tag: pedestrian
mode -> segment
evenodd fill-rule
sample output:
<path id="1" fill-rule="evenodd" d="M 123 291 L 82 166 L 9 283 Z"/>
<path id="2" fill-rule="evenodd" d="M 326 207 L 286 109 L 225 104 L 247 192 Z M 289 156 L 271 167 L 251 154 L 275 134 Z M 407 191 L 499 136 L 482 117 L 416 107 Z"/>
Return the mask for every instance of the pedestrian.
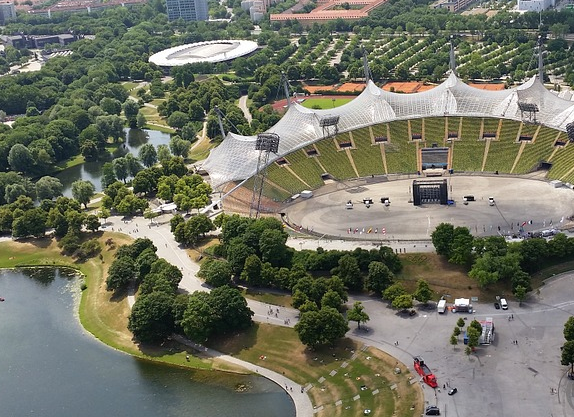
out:
<path id="1" fill-rule="evenodd" d="M 303 393 L 304 392 L 304 388 L 302 385 L 301 388 L 300 392 Z"/>
<path id="2" fill-rule="evenodd" d="M 397 340 L 396 345 L 399 346 L 399 341 L 398 342 Z"/>
<path id="3" fill-rule="evenodd" d="M 512 313 L 511 317 L 513 321 L 514 319 L 514 317 Z"/>
<path id="4" fill-rule="evenodd" d="M 443 384 L 443 389 L 446 389 L 446 384 Z"/>

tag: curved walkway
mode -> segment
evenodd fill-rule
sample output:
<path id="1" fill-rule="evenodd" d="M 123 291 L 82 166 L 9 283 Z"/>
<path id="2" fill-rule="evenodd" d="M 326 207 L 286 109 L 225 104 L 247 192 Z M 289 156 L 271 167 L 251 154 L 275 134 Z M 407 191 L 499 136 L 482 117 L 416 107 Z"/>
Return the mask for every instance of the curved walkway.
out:
<path id="1" fill-rule="evenodd" d="M 194 263 L 174 239 L 170 229 L 169 221 L 170 215 L 164 214 L 151 223 L 141 218 L 136 218 L 127 221 L 117 215 L 107 219 L 104 230 L 123 233 L 135 237 L 146 237 L 153 241 L 157 249 L 157 255 L 183 270 L 183 277 L 180 283 L 180 288 L 190 293 L 197 291 L 210 291 L 196 276 L 199 269 L 198 265 Z M 282 375 L 262 367 L 236 358 L 192 342 L 182 337 L 177 337 L 178 341 L 197 350 L 211 357 L 216 357 L 241 366 L 251 371 L 259 374 L 275 382 L 281 387 L 286 387 L 286 391 L 293 400 L 297 416 L 313 416 L 313 406 L 306 392 L 301 392 L 298 384 Z M 293 309 L 281 308 L 279 313 L 276 317 L 267 315 L 270 305 L 252 300 L 248 300 L 248 305 L 254 313 L 254 320 L 284 326 L 295 325 L 297 312 Z M 132 293 L 127 299 L 131 307 L 136 300 Z"/>

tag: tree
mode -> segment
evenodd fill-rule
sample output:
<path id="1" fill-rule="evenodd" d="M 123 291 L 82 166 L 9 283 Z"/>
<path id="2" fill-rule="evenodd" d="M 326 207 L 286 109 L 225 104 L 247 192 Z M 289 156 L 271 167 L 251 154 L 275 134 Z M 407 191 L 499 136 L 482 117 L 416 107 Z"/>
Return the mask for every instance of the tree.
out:
<path id="1" fill-rule="evenodd" d="M 11 147 L 8 156 L 8 162 L 12 170 L 16 172 L 30 173 L 34 170 L 35 162 L 33 156 L 29 149 L 25 146 L 19 143 L 17 143 Z"/>
<path id="2" fill-rule="evenodd" d="M 432 298 L 433 294 L 433 293 L 428 284 L 425 280 L 421 279 L 420 278 L 417 282 L 417 288 L 414 294 L 413 294 L 415 298 L 416 299 L 424 304 L 427 304 L 430 299 Z"/>
<path id="3" fill-rule="evenodd" d="M 458 337 L 461 333 L 461 328 L 457 326 L 455 326 L 453 330 L 453 336 Z"/>
<path id="4" fill-rule="evenodd" d="M 392 302 L 397 297 L 402 295 L 407 294 L 407 292 L 403 285 L 401 283 L 397 283 L 388 287 L 383 293 L 383 298 L 387 300 Z"/>
<path id="5" fill-rule="evenodd" d="M 86 229 L 91 230 L 89 231 L 95 232 L 99 229 L 100 225 L 100 222 L 99 217 L 93 214 L 88 214 L 90 215 L 86 216 L 85 223 Z"/>
<path id="6" fill-rule="evenodd" d="M 321 299 L 321 308 L 328 307 L 334 308 L 339 311 L 343 305 L 343 301 L 341 297 L 336 291 L 332 290 L 327 290 Z"/>
<path id="7" fill-rule="evenodd" d="M 36 194 L 39 200 L 48 199 L 53 199 L 62 195 L 63 186 L 60 180 L 56 178 L 48 176 L 44 176 L 36 182 Z"/>
<path id="8" fill-rule="evenodd" d="M 114 173 L 117 178 L 125 183 L 129 175 L 129 167 L 127 159 L 124 157 L 120 157 L 115 159 L 114 159 L 112 163 L 113 165 Z"/>
<path id="9" fill-rule="evenodd" d="M 469 328 L 471 327 L 476 329 L 479 333 L 480 334 L 482 334 L 482 325 L 476 320 L 472 320 L 469 326 Z"/>
<path id="10" fill-rule="evenodd" d="M 570 366 L 569 374 L 572 375 L 574 374 L 574 340 L 569 340 L 564 344 L 562 348 L 561 359 L 561 364 L 565 366 Z"/>
<path id="11" fill-rule="evenodd" d="M 139 296 L 134 305 L 129 318 L 128 329 L 133 333 L 135 338 L 141 342 L 156 342 L 161 341 L 168 337 L 174 331 L 174 316 L 172 308 L 174 301 L 174 296 L 163 292 L 151 292 L 153 293 Z"/>
<path id="12" fill-rule="evenodd" d="M 129 283 L 135 278 L 135 268 L 134 261 L 130 258 L 126 256 L 121 256 L 123 257 L 116 258 L 111 265 L 108 271 L 108 276 L 106 282 L 107 286 L 107 290 L 117 290 L 126 288 Z"/>
<path id="13" fill-rule="evenodd" d="M 262 263 L 260 259 L 257 255 L 252 254 L 248 256 L 245 260 L 244 267 L 241 273 L 240 278 L 241 280 L 246 282 L 250 285 L 255 286 L 259 286 L 263 284 L 261 274 L 262 267 Z"/>
<path id="14" fill-rule="evenodd" d="M 456 326 L 457 324 L 458 328 L 462 329 L 465 325 L 466 324 L 463 318 L 461 316 L 457 321 Z"/>
<path id="15" fill-rule="evenodd" d="M 522 303 L 526 298 L 527 294 L 527 290 L 524 286 L 520 285 L 519 285 L 515 287 L 513 291 L 513 295 L 518 299 L 519 303 L 520 306 Z"/>
<path id="16" fill-rule="evenodd" d="M 34 236 L 39 238 L 44 237 L 46 229 L 47 214 L 39 208 L 34 208 L 25 211 L 21 216 L 15 217 L 12 226 L 12 235 L 15 237 L 21 237 Z"/>
<path id="17" fill-rule="evenodd" d="M 181 321 L 181 325 L 186 336 L 192 340 L 200 343 L 205 342 L 216 329 L 216 313 L 211 304 L 211 294 L 203 291 L 195 291 L 189 298 L 188 304 Z"/>
<path id="18" fill-rule="evenodd" d="M 413 300 L 412 295 L 408 294 L 402 294 L 395 298 L 394 299 L 391 304 L 393 308 L 400 310 L 406 310 L 413 307 Z"/>
<path id="19" fill-rule="evenodd" d="M 449 262 L 454 264 L 463 265 L 467 265 L 471 263 L 472 259 L 472 254 L 474 239 L 467 227 L 456 227 L 453 231 L 453 239 L 450 248 Z"/>
<path id="20" fill-rule="evenodd" d="M 190 120 L 189 116 L 185 113 L 182 112 L 178 110 L 176 110 L 168 117 L 167 122 L 169 126 L 179 130 L 180 129 L 187 124 Z"/>
<path id="21" fill-rule="evenodd" d="M 295 325 L 295 329 L 302 343 L 312 348 L 324 345 L 332 345 L 338 339 L 344 336 L 349 329 L 345 319 L 336 309 L 330 308 L 324 308 L 318 311 L 309 311 L 302 313 L 299 322 Z"/>
<path id="22" fill-rule="evenodd" d="M 154 145 L 150 144 L 144 144 L 140 149 L 138 155 L 144 166 L 148 168 L 156 164 L 158 159 L 157 158 L 157 153 Z"/>
<path id="23" fill-rule="evenodd" d="M 178 156 L 185 158 L 188 156 L 191 146 L 191 142 L 183 139 L 179 136 L 175 136 L 170 140 L 169 147 L 173 155 Z"/>
<path id="24" fill-rule="evenodd" d="M 365 281 L 365 286 L 367 290 L 375 293 L 380 294 L 393 283 L 394 275 L 388 267 L 382 262 L 374 261 L 369 263 L 368 274 Z"/>
<path id="25" fill-rule="evenodd" d="M 454 235 L 454 225 L 446 223 L 440 223 L 436 228 L 431 235 L 431 239 L 437 253 L 437 254 L 445 256 L 450 259 L 451 253 L 451 246 L 453 241 Z"/>
<path id="26" fill-rule="evenodd" d="M 139 112 L 139 107 L 138 103 L 133 100 L 129 99 L 124 102 L 122 107 L 126 118 L 131 129 L 137 127 L 137 116 Z"/>
<path id="27" fill-rule="evenodd" d="M 363 286 L 362 277 L 358 264 L 357 259 L 350 254 L 346 254 L 339 259 L 338 266 L 332 273 L 338 276 L 348 288 L 356 290 L 361 290 Z"/>
<path id="28" fill-rule="evenodd" d="M 570 316 L 572 317 L 569 317 L 564 326 L 563 334 L 566 341 L 574 341 L 574 316 Z"/>
<path id="29" fill-rule="evenodd" d="M 147 123 L 147 119 L 145 115 L 142 111 L 138 111 L 138 113 L 136 117 L 136 127 L 139 129 L 143 129 Z"/>
<path id="30" fill-rule="evenodd" d="M 108 220 L 106 219 L 110 217 L 110 210 L 104 207 L 102 207 L 99 212 L 98 215 L 99 218 L 104 220 L 105 223 Z"/>
<path id="31" fill-rule="evenodd" d="M 225 285 L 229 285 L 231 281 L 232 273 L 231 267 L 227 261 L 216 260 L 214 259 L 202 263 L 199 270 L 197 274 L 200 278 L 204 279 L 207 284 L 213 287 L 220 287 Z"/>
<path id="32" fill-rule="evenodd" d="M 73 197 L 87 209 L 87 204 L 89 203 L 95 192 L 95 186 L 89 181 L 79 180 L 72 183 L 72 193 Z"/>
<path id="33" fill-rule="evenodd" d="M 259 248 L 263 262 L 269 262 L 274 266 L 284 266 L 287 256 L 287 248 L 286 243 L 288 235 L 284 231 L 275 229 L 267 229 L 261 233 L 259 241 Z"/>
<path id="34" fill-rule="evenodd" d="M 470 326 L 467 329 L 468 344 L 467 342 L 467 344 L 469 348 L 473 351 L 479 344 L 479 340 L 481 333 L 476 327 Z"/>
<path id="35" fill-rule="evenodd" d="M 370 320 L 369 316 L 364 310 L 364 308 L 361 302 L 357 301 L 354 304 L 352 309 L 348 311 L 347 316 L 348 321 L 356 321 L 359 329 L 361 322 L 365 323 Z"/>
<path id="36" fill-rule="evenodd" d="M 458 339 L 456 335 L 454 334 L 452 334 L 450 338 L 450 343 L 453 347 L 453 351 L 454 350 L 458 343 Z"/>

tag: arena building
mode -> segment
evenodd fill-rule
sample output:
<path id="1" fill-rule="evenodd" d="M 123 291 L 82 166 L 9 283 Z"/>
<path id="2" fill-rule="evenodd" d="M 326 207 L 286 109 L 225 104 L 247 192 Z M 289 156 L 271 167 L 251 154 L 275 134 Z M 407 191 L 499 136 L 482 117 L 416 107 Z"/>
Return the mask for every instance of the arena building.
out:
<path id="1" fill-rule="evenodd" d="M 464 146 L 480 148 L 472 161 L 463 161 L 463 171 L 487 171 L 490 167 L 487 158 L 502 155 L 503 150 L 513 154 L 509 166 L 499 167 L 493 164 L 492 171 L 518 173 L 518 162 L 523 149 L 530 155 L 531 150 L 541 150 L 547 159 L 557 159 L 559 154 L 569 155 L 572 147 L 565 133 L 574 120 L 574 103 L 559 97 L 546 89 L 537 75 L 518 87 L 500 91 L 485 91 L 467 85 L 453 72 L 444 82 L 432 90 L 411 94 L 401 94 L 385 91 L 370 82 L 359 96 L 345 105 L 327 110 L 307 109 L 294 101 L 279 122 L 267 131 L 280 136 L 279 151 L 271 154 L 268 163 L 269 168 L 285 169 L 281 178 L 287 177 L 288 171 L 293 171 L 293 182 L 300 185 L 282 188 L 294 194 L 313 181 L 315 186 L 323 185 L 320 176 L 340 168 L 343 162 L 349 167 L 348 172 L 332 175 L 337 179 L 365 177 L 362 162 L 377 155 L 377 169 L 370 170 L 366 175 L 382 175 L 400 172 L 416 173 L 420 169 L 420 147 L 444 146 L 449 148 L 448 169 L 452 168 L 452 155 Z M 257 136 L 245 136 L 229 133 L 221 145 L 212 150 L 202 167 L 209 175 L 213 187 L 222 189 L 225 184 L 247 180 L 257 174 L 259 153 L 255 148 Z M 426 120 L 445 120 L 432 136 L 423 125 Z M 336 133 L 326 132 L 324 122 L 328 119 L 337 119 Z M 294 172 L 298 166 L 305 166 L 306 172 L 313 170 L 314 174 L 304 181 L 301 173 Z M 476 129 L 473 140 L 465 133 L 469 118 Z M 395 123 L 404 123 L 401 140 L 392 130 Z M 561 167 L 562 173 L 574 173 L 574 162 L 569 162 L 567 167 Z M 514 124 L 513 133 L 507 135 L 501 125 Z M 542 130 L 549 139 L 544 143 L 536 137 Z M 559 159 L 560 166 L 571 158 Z M 532 165 L 536 159 L 544 159 L 532 154 Z M 337 163 L 328 168 L 330 161 L 336 159 Z M 458 151 L 461 159 L 466 152 Z M 569 179 L 556 174 L 557 179 Z M 499 145 L 502 152 L 494 152 Z"/>
<path id="2" fill-rule="evenodd" d="M 219 40 L 215 41 L 208 41 L 176 46 L 159 52 L 153 55 L 149 58 L 149 62 L 153 63 L 159 66 L 168 68 L 187 64 L 204 62 L 213 63 L 228 61 L 254 52 L 258 47 L 256 42 L 244 40 Z"/>

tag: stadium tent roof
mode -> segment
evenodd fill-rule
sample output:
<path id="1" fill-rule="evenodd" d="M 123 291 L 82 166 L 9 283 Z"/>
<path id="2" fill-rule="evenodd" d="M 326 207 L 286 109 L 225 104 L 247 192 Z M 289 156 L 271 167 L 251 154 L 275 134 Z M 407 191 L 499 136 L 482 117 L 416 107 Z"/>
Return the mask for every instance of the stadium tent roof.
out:
<path id="1" fill-rule="evenodd" d="M 536 76 L 516 88 L 499 91 L 490 91 L 473 88 L 460 80 L 455 74 L 451 73 L 447 80 L 433 89 L 419 93 L 403 94 L 384 91 L 371 82 L 358 97 L 342 106 L 327 110 L 318 110 L 306 108 L 294 102 L 279 122 L 267 131 L 280 135 L 279 153 L 270 155 L 269 163 L 324 138 L 323 129 L 320 125 L 320 120 L 327 116 L 339 116 L 338 131 L 345 132 L 371 125 L 399 120 L 427 117 L 462 116 L 502 118 L 519 121 L 524 119 L 517 103 L 537 104 L 539 111 L 536 115 L 537 122 L 554 129 L 566 131 L 566 124 L 574 121 L 574 102 L 560 98 L 546 89 Z M 212 151 L 201 167 L 210 174 L 212 186 L 216 188 L 228 182 L 247 179 L 256 174 L 259 152 L 255 150 L 256 136 L 245 136 L 229 133 L 221 144 Z"/>

